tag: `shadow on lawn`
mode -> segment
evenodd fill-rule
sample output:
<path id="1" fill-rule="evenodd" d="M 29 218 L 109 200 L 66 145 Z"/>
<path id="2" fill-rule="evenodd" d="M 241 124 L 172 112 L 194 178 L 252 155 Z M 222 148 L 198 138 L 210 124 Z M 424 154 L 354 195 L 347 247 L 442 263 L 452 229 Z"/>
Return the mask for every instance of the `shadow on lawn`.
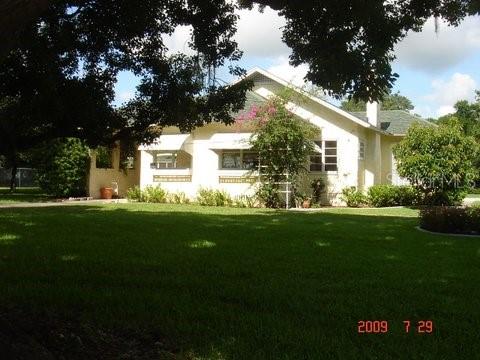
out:
<path id="1" fill-rule="evenodd" d="M 53 310 L 60 316 L 108 327 L 153 330 L 162 334 L 178 347 L 177 356 L 205 355 L 209 358 L 263 358 L 300 357 L 315 358 L 329 348 L 343 357 L 359 355 L 354 349 L 362 346 L 352 329 L 358 320 L 368 317 L 400 318 L 410 311 L 427 318 L 450 310 L 440 299 L 462 303 L 462 297 L 458 298 L 459 281 L 478 277 L 478 257 L 475 253 L 480 245 L 468 239 L 448 238 L 418 232 L 415 228 L 418 219 L 390 216 L 368 216 L 330 212 L 310 214 L 254 210 L 239 210 L 179 207 L 111 207 L 77 206 L 61 208 L 0 210 L 0 268 L 3 280 L 0 284 L 0 305 L 13 305 L 34 311 Z M 380 340 L 368 339 L 372 357 L 380 347 L 389 350 L 380 354 L 397 354 L 396 346 L 405 342 L 391 336 Z M 440 351 L 436 339 L 426 343 L 425 349 L 436 352 Z"/>

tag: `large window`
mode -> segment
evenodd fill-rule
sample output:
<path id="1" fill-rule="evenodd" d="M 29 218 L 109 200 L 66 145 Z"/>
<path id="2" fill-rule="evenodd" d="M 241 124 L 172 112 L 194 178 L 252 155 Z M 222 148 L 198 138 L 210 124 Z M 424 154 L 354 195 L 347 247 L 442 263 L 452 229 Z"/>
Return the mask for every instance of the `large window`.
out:
<path id="1" fill-rule="evenodd" d="M 227 170 L 254 170 L 258 168 L 259 161 L 258 158 L 258 153 L 252 151 L 236 150 L 224 150 L 221 155 L 220 168 Z"/>
<path id="2" fill-rule="evenodd" d="M 151 169 L 185 169 L 190 168 L 191 164 L 191 157 L 187 153 L 179 151 L 180 152 L 155 152 L 151 155 L 153 155 L 153 161 L 150 165 Z"/>
<path id="3" fill-rule="evenodd" d="M 337 141 L 315 141 L 316 147 L 316 152 L 310 156 L 310 172 L 334 172 L 338 171 Z"/>

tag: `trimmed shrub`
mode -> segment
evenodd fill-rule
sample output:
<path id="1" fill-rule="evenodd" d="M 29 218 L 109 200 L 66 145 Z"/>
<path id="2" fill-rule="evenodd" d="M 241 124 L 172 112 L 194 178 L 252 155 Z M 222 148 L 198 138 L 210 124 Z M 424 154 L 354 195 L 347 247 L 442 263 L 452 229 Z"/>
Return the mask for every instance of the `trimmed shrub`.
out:
<path id="1" fill-rule="evenodd" d="M 368 191 L 368 201 L 372 206 L 377 207 L 407 206 L 411 206 L 417 203 L 419 196 L 417 192 L 413 187 L 409 186 L 381 185 L 375 185 L 370 187 Z"/>
<path id="2" fill-rule="evenodd" d="M 368 203 L 368 199 L 366 195 L 355 187 L 353 185 L 352 187 L 348 187 L 343 189 L 342 192 L 341 200 L 345 202 L 346 202 L 347 206 L 350 207 L 360 207 L 365 205 Z"/>
<path id="3" fill-rule="evenodd" d="M 420 213 L 420 227 L 426 230 L 444 233 L 471 234 L 480 234 L 480 206 L 464 207 L 440 207 L 430 207 L 422 209 Z"/>
<path id="4" fill-rule="evenodd" d="M 197 194 L 197 202 L 202 206 L 232 206 L 233 202 L 232 198 L 230 196 L 227 192 L 219 190 L 200 188 Z"/>
<path id="5" fill-rule="evenodd" d="M 37 166 L 37 178 L 40 188 L 50 195 L 58 197 L 74 197 L 85 196 L 88 171 L 90 160 L 88 149 L 86 145 L 80 140 L 76 138 L 64 138 L 51 141 L 40 148 L 34 155 Z"/>

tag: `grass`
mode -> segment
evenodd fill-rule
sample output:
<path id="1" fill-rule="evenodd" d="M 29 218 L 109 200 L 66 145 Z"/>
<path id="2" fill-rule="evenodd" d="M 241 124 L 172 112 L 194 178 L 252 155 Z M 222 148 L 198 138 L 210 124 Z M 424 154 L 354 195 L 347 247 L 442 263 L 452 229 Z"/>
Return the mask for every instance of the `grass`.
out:
<path id="1" fill-rule="evenodd" d="M 27 203 L 40 202 L 48 200 L 50 198 L 46 194 L 42 193 L 41 189 L 35 188 L 17 188 L 15 192 L 11 193 L 9 188 L 0 187 L 0 204 Z"/>
<path id="2" fill-rule="evenodd" d="M 409 209 L 334 209 L 316 213 L 300 213 L 171 205 L 118 204 L 105 206 L 78 206 L 35 209 L 0 209 L 0 306 L 30 309 L 39 312 L 46 310 L 105 326 L 156 330 L 175 344 L 179 359 L 183 353 L 201 359 L 452 359 L 463 358 L 476 358 L 480 350 L 479 332 L 480 314 L 480 239 L 431 235 L 417 231 L 417 212 Z M 385 334 L 357 334 L 357 323 L 361 320 L 389 320 L 389 332 Z M 434 334 L 404 333 L 403 320 L 433 320 Z"/>

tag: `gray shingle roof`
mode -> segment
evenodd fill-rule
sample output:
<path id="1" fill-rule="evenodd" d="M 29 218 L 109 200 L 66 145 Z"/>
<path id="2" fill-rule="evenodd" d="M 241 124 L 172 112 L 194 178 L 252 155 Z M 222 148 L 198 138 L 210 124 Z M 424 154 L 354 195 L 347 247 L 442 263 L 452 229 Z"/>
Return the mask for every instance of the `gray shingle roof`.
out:
<path id="1" fill-rule="evenodd" d="M 380 110 L 379 113 L 379 117 L 380 125 L 381 129 L 392 134 L 399 135 L 405 135 L 408 129 L 413 123 L 418 122 L 427 125 L 431 125 L 433 124 L 421 118 L 411 114 L 406 111 L 402 110 Z M 366 112 L 350 112 L 351 114 L 364 121 L 367 122 Z"/>
<path id="2" fill-rule="evenodd" d="M 264 98 L 252 91 L 248 91 L 246 94 L 246 100 L 245 105 L 243 109 L 237 112 L 232 114 L 232 116 L 236 117 L 245 113 L 249 111 L 254 105 L 258 106 L 265 102 L 266 101 Z"/>

